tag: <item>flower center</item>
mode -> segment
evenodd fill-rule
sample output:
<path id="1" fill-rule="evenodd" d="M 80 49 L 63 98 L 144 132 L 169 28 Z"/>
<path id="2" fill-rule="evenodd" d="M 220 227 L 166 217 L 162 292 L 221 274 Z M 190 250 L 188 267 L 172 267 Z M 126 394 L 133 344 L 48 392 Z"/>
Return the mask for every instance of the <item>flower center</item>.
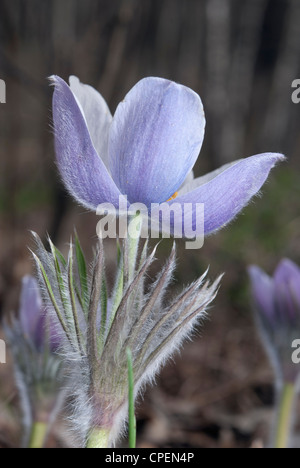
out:
<path id="1" fill-rule="evenodd" d="M 175 192 L 172 197 L 170 197 L 167 201 L 167 202 L 170 201 L 174 200 L 178 195 L 178 192 Z"/>

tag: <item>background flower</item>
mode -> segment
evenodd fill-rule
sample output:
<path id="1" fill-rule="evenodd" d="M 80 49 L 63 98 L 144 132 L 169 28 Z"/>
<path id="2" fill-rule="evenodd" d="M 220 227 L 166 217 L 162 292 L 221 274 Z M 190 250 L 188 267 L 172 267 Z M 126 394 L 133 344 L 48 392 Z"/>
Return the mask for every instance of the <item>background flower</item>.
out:
<path id="1" fill-rule="evenodd" d="M 61 390 L 61 361 L 56 353 L 62 344 L 59 335 L 59 325 L 54 317 L 50 317 L 49 313 L 43 304 L 37 281 L 31 276 L 25 276 L 23 280 L 20 300 L 19 317 L 5 322 L 5 332 L 13 358 L 16 384 L 18 389 L 23 417 L 23 447 L 41 448 L 49 431 L 64 403 L 66 393 Z"/>
<path id="2" fill-rule="evenodd" d="M 45 349 L 50 348 L 51 353 L 55 353 L 58 349 L 60 345 L 60 339 L 58 329 L 57 331 L 58 324 L 54 322 L 43 303 L 38 284 L 35 278 L 28 275 L 23 278 L 22 283 L 22 287 L 20 300 L 19 317 L 19 324 L 22 332 L 29 345 L 33 346 L 35 350 L 42 353 Z"/>
<path id="3" fill-rule="evenodd" d="M 292 343 L 300 337 L 300 271 L 299 267 L 288 259 L 284 259 L 280 263 L 275 272 L 273 278 L 270 277 L 257 266 L 253 266 L 249 268 L 252 288 L 252 294 L 259 325 L 263 338 L 263 342 L 269 355 L 279 379 L 287 382 L 296 383 L 300 374 L 300 367 L 292 362 Z"/>

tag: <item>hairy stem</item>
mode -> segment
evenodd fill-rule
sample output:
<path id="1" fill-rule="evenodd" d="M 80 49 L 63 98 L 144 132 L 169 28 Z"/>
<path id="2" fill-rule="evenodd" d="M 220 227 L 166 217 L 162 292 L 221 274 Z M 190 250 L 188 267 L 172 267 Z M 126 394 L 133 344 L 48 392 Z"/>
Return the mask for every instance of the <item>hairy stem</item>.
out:
<path id="1" fill-rule="evenodd" d="M 110 432 L 108 429 L 94 428 L 91 431 L 87 444 L 87 448 L 91 449 L 108 448 L 109 448 L 109 438 Z"/>
<path id="2" fill-rule="evenodd" d="M 287 383 L 283 386 L 280 397 L 279 410 L 276 432 L 275 448 L 288 448 L 291 430 L 293 414 L 292 413 L 295 395 L 296 393 L 295 384 Z"/>
<path id="3" fill-rule="evenodd" d="M 135 275 L 137 257 L 139 245 L 142 226 L 142 214 L 136 214 L 136 216 L 132 216 L 129 220 L 128 227 L 128 238 L 125 242 L 125 269 L 124 273 L 125 279 L 125 284 L 133 279 Z"/>
<path id="4" fill-rule="evenodd" d="M 46 423 L 35 421 L 32 427 L 30 439 L 29 448 L 36 449 L 38 449 L 43 448 L 45 441 L 47 433 L 48 428 Z"/>

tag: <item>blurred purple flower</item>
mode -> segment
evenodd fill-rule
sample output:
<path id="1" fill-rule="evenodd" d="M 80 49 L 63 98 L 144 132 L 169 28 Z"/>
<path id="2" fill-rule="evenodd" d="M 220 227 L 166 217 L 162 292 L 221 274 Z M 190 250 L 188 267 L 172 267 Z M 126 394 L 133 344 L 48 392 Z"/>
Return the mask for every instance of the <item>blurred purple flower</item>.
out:
<path id="1" fill-rule="evenodd" d="M 198 157 L 203 142 L 205 126 L 205 118 L 201 99 L 197 94 L 188 88 L 167 80 L 158 78 L 145 78 L 135 85 L 118 107 L 113 118 L 101 95 L 93 88 L 83 84 L 75 77 L 70 77 L 70 87 L 60 78 L 55 75 L 52 79 L 55 86 L 53 101 L 53 113 L 57 162 L 63 181 L 71 195 L 81 204 L 90 209 L 95 210 L 99 204 L 108 202 L 118 208 L 120 195 L 126 195 L 130 204 L 137 202 L 144 203 L 149 209 L 152 203 L 162 203 L 168 201 L 170 207 L 173 203 L 190 204 L 189 212 L 185 212 L 185 219 L 174 219 L 173 229 L 177 232 L 184 228 L 184 222 L 195 229 L 196 204 L 203 203 L 205 207 L 205 235 L 215 231 L 231 221 L 261 188 L 275 164 L 285 158 L 280 154 L 266 153 L 237 161 L 198 179 L 193 178 L 192 170 Z"/>
<path id="2" fill-rule="evenodd" d="M 43 304 L 38 283 L 34 277 L 28 275 L 23 278 L 20 298 L 19 317 L 4 322 L 4 329 L 13 358 L 15 379 L 19 394 L 23 418 L 23 428 L 22 447 L 28 447 L 31 442 L 35 442 L 35 423 L 44 427 L 46 422 L 49 431 L 65 401 L 66 393 L 62 388 L 62 363 L 57 353 L 61 346 L 60 330 L 58 321 L 50 317 L 51 310 L 46 308 Z M 40 435 L 45 436 L 42 430 Z M 39 445 L 43 442 L 39 439 Z"/>
<path id="3" fill-rule="evenodd" d="M 51 352 L 56 352 L 60 345 L 60 337 L 52 319 L 50 318 L 50 314 L 47 314 L 47 310 L 43 304 L 38 284 L 35 278 L 28 275 L 23 278 L 20 302 L 19 317 L 21 329 L 27 341 L 34 346 L 37 351 L 41 352 L 49 346 Z"/>
<path id="4" fill-rule="evenodd" d="M 280 263 L 275 272 L 273 278 L 269 277 L 266 273 L 256 266 L 250 266 L 249 272 L 252 288 L 252 292 L 255 308 L 257 312 L 258 320 L 259 325 L 263 334 L 263 341 L 277 373 L 286 382 L 294 383 L 298 378 L 300 371 L 300 367 L 292 362 L 292 344 L 294 340 L 300 338 L 300 270 L 298 266 L 288 259 L 284 259 Z"/>

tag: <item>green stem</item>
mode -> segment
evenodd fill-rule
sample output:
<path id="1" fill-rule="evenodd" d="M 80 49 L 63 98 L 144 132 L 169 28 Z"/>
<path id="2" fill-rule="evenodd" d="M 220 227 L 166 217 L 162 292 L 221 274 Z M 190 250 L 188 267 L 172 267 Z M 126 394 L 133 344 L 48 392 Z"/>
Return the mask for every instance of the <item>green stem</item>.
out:
<path id="1" fill-rule="evenodd" d="M 107 429 L 94 428 L 91 432 L 87 445 L 87 448 L 92 449 L 109 448 L 109 439 L 110 431 Z"/>
<path id="2" fill-rule="evenodd" d="M 279 413 L 276 433 L 275 448 L 288 448 L 289 439 L 291 430 L 292 420 L 293 415 L 292 414 L 294 399 L 296 392 L 295 384 L 287 383 L 283 387 L 280 399 Z"/>
<path id="3" fill-rule="evenodd" d="M 129 394 L 128 392 L 129 410 L 129 448 L 136 448 L 136 423 L 135 410 L 134 387 L 134 378 L 133 365 L 132 354 L 130 350 L 131 349 L 127 349 L 128 369 L 128 386 Z"/>
<path id="4" fill-rule="evenodd" d="M 33 425 L 32 428 L 30 439 L 29 448 L 36 449 L 38 449 L 43 448 L 45 441 L 48 427 L 46 423 L 36 421 Z"/>

